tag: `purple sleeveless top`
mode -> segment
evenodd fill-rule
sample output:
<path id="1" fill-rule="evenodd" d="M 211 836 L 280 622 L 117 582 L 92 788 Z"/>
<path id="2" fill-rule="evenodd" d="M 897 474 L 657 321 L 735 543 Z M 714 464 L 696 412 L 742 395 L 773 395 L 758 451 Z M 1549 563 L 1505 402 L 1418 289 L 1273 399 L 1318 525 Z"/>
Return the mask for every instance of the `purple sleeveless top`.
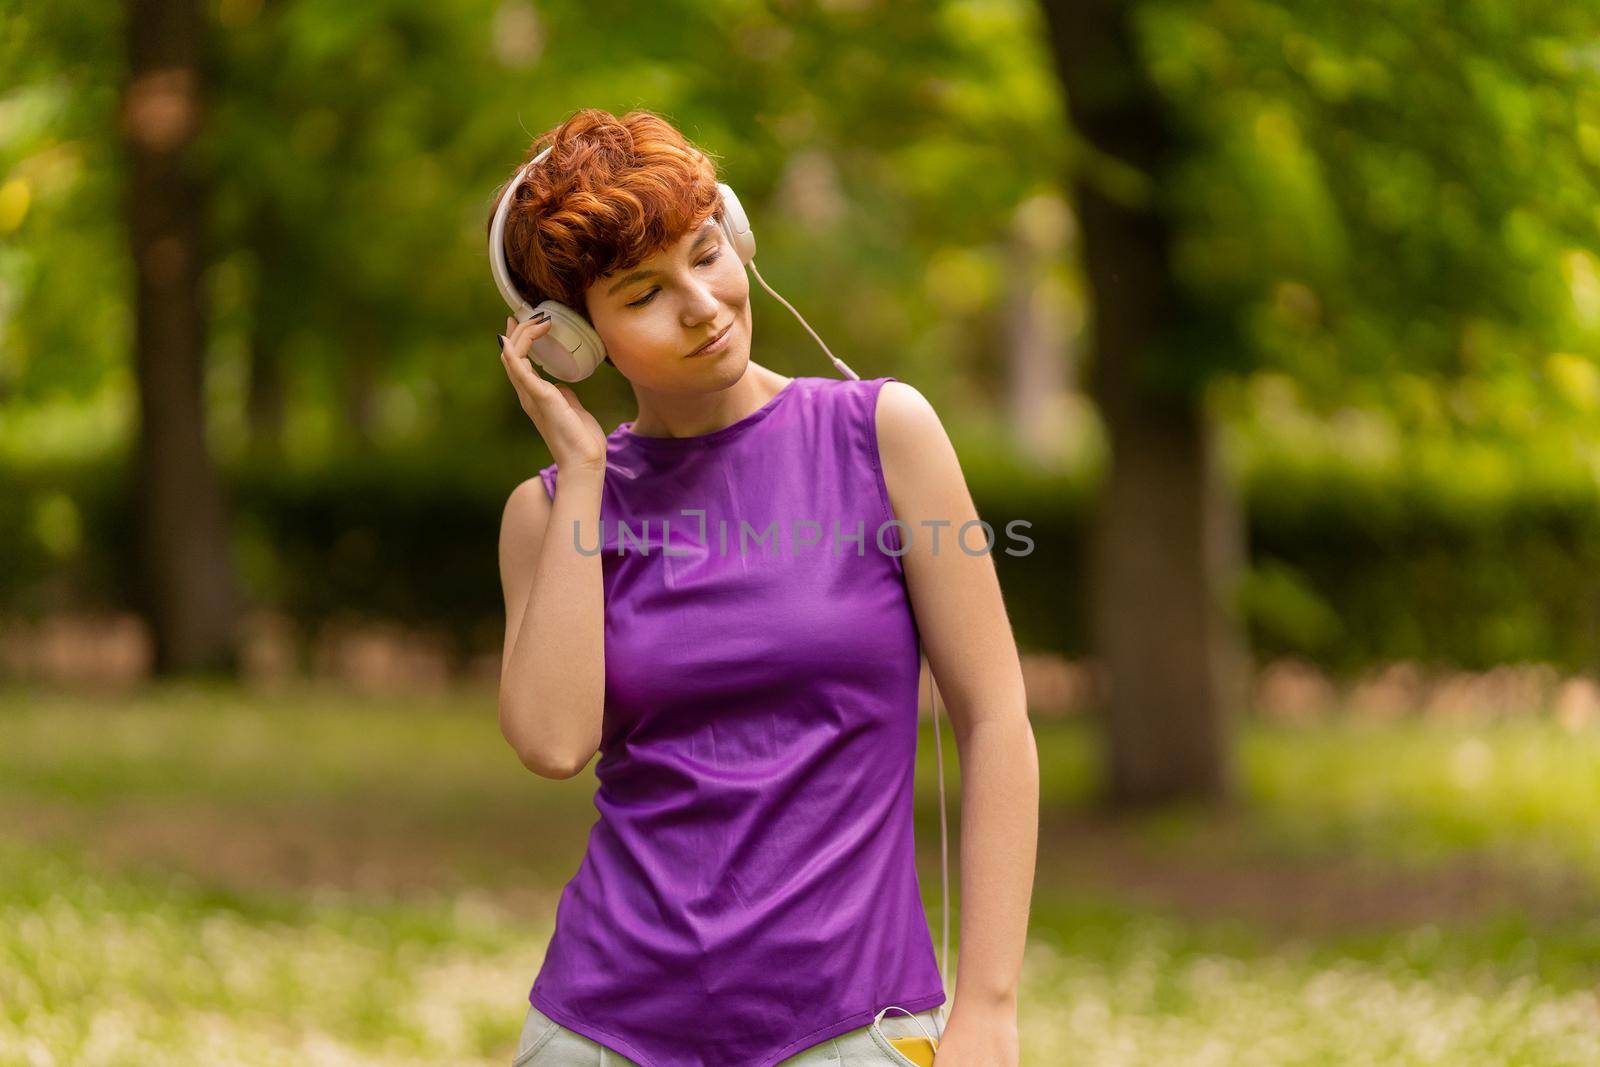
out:
<path id="1" fill-rule="evenodd" d="M 554 933 L 528 999 L 548 1017 L 648 1067 L 764 1067 L 867 1023 L 887 1004 L 919 1012 L 945 1002 L 914 862 L 913 793 L 920 643 L 900 561 L 906 526 L 895 526 L 876 446 L 875 404 L 884 379 L 796 377 L 757 412 L 711 433 L 687 438 L 638 437 L 625 422 L 610 434 L 600 516 L 605 615 L 605 699 L 593 823 L 585 857 L 559 897 Z M 557 471 L 554 464 L 539 471 L 553 497 Z M 581 550 L 597 547 L 593 528 L 582 531 Z"/>

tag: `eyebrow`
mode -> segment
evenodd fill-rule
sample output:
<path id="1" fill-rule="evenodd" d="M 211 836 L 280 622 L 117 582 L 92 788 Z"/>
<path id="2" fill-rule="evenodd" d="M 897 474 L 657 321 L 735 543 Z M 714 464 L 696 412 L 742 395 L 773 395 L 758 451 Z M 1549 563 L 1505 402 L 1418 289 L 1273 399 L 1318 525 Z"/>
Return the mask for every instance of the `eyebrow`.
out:
<path id="1" fill-rule="evenodd" d="M 617 280 L 607 291 L 607 296 L 613 295 L 622 287 L 632 282 L 656 275 L 657 271 L 640 269 L 633 271 Z M 702 224 L 701 231 L 690 250 L 691 255 L 710 239 L 715 236 L 715 215 Z"/>

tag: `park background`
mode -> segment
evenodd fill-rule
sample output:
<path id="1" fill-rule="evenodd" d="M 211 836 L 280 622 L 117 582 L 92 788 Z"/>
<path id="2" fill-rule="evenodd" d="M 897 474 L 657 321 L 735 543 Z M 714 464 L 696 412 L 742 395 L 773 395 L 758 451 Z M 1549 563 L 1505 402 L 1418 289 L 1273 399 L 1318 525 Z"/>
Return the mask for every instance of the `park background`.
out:
<path id="1" fill-rule="evenodd" d="M 0 1042 L 5 1065 L 508 1063 L 559 890 L 583 853 L 593 779 L 538 780 L 499 737 L 493 709 L 503 618 L 494 547 L 506 494 L 550 460 L 489 347 L 505 315 L 483 261 L 487 208 L 535 135 L 581 107 L 656 110 L 714 155 L 753 219 L 763 274 L 864 378 L 892 374 L 929 396 L 951 432 L 982 516 L 1031 522 L 1032 554 L 994 557 L 1023 654 L 1044 779 L 1039 869 L 1019 1011 L 1025 1064 L 1580 1064 L 1600 1060 L 1600 855 L 1592 825 L 1600 780 L 1600 13 L 1550 0 L 961 0 L 655 4 L 281 0 L 12 0 L 0 16 Z M 832 374 L 800 324 L 755 287 L 759 360 L 787 374 Z M 937 936 L 938 830 L 931 725 L 925 722 L 918 788 L 919 864 Z M 605 429 L 632 415 L 626 382 L 604 370 L 578 389 Z"/>

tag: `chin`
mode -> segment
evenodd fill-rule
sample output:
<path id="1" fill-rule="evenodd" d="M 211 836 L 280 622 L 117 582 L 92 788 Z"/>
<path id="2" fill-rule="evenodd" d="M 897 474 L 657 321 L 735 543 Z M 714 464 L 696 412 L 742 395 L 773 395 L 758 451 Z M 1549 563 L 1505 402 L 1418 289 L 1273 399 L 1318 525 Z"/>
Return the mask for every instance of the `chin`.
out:
<path id="1" fill-rule="evenodd" d="M 750 363 L 750 347 L 747 337 L 737 339 L 727 352 L 704 359 L 707 371 L 730 384 L 742 377 Z"/>
<path id="2" fill-rule="evenodd" d="M 731 354 L 717 365 L 713 371 L 717 380 L 723 388 L 734 385 L 744 377 L 749 367 L 748 353 L 740 355 Z"/>

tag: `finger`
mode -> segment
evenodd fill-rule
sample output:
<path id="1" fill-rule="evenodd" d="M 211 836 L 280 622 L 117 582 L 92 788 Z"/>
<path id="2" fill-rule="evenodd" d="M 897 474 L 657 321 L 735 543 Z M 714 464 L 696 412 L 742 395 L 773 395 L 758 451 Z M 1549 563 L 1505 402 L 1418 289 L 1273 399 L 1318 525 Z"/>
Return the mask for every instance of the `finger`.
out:
<path id="1" fill-rule="evenodd" d="M 540 375 L 531 361 L 524 357 L 507 352 L 503 352 L 502 359 L 509 377 L 526 395 L 542 404 L 551 402 L 555 396 L 551 383 Z"/>
<path id="2" fill-rule="evenodd" d="M 508 337 L 508 348 L 515 355 L 526 357 L 531 349 L 533 342 L 548 332 L 551 326 L 551 319 L 540 322 L 519 323 Z"/>
<path id="3" fill-rule="evenodd" d="M 502 350 L 501 355 L 502 365 L 507 377 L 520 394 L 535 395 L 536 389 L 527 382 L 519 367 L 524 361 L 511 356 L 507 351 Z"/>
<path id="4" fill-rule="evenodd" d="M 514 321 L 510 333 L 518 331 L 524 331 L 537 328 L 547 328 L 553 319 L 547 313 L 541 312 L 525 321 Z"/>
<path id="5" fill-rule="evenodd" d="M 514 336 L 507 338 L 501 352 L 502 362 L 514 382 L 530 381 L 535 379 L 543 381 L 538 375 L 525 345 L 519 345 Z"/>

